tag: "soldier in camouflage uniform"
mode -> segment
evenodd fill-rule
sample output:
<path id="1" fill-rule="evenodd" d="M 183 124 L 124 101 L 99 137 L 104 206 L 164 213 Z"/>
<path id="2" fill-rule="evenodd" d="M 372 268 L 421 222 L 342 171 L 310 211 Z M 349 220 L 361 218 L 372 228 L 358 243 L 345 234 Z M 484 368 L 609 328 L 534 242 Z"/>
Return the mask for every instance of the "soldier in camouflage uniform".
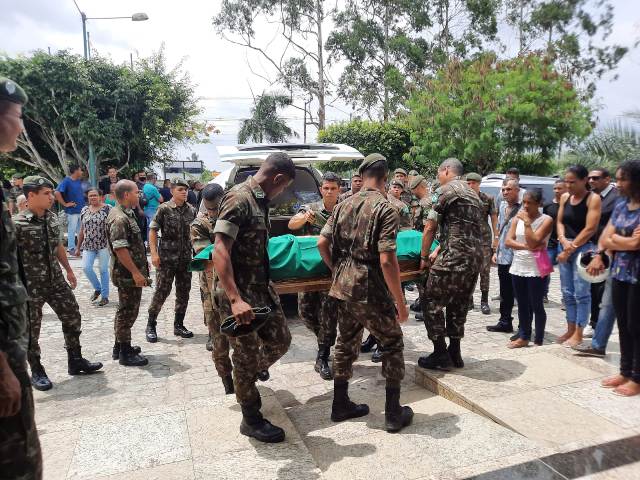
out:
<path id="1" fill-rule="evenodd" d="M 190 293 L 192 275 L 189 269 L 192 251 L 190 236 L 190 226 L 196 215 L 196 209 L 186 201 L 189 188 L 188 182 L 182 179 L 173 180 L 171 187 L 172 199 L 160 205 L 149 227 L 149 243 L 152 261 L 157 270 L 156 275 L 156 287 L 148 311 L 148 321 L 146 329 L 146 335 L 147 341 L 152 343 L 157 342 L 157 334 L 156 330 L 157 318 L 166 299 L 169 295 L 175 278 L 176 290 L 174 326 L 174 335 L 184 338 L 192 338 L 194 334 L 183 326 Z M 158 248 L 158 230 L 162 237 Z"/>
<path id="2" fill-rule="evenodd" d="M 489 302 L 490 273 L 491 269 L 491 259 L 496 248 L 498 237 L 493 232 L 498 233 L 497 224 L 497 214 L 495 206 L 495 198 L 479 190 L 482 178 L 478 173 L 468 173 L 466 177 L 467 184 L 476 192 L 481 202 L 482 208 L 482 242 L 482 263 L 480 271 L 481 309 L 483 314 L 487 315 L 491 313 Z M 470 307 L 473 308 L 473 298 L 470 299 Z"/>
<path id="3" fill-rule="evenodd" d="M 354 173 L 351 178 L 351 189 L 344 193 L 339 196 L 338 202 L 341 202 L 352 196 L 360 191 L 362 186 L 362 177 L 358 173 Z"/>
<path id="4" fill-rule="evenodd" d="M 387 198 L 390 204 L 397 212 L 399 216 L 399 231 L 409 230 L 413 228 L 412 223 L 412 217 L 409 205 L 402 201 L 402 196 L 405 192 L 403 183 L 399 180 L 393 180 L 391 183 Z"/>
<path id="5" fill-rule="evenodd" d="M 408 188 L 408 178 L 406 170 L 400 168 L 394 169 L 394 176 L 393 181 L 397 181 L 401 183 L 403 189 L 399 197 L 406 205 L 410 207 L 411 205 L 412 196 Z"/>
<path id="6" fill-rule="evenodd" d="M 20 174 L 14 174 L 12 177 L 12 187 L 9 191 L 8 200 L 8 204 L 9 210 L 12 215 L 18 213 L 18 204 L 17 200 L 20 195 L 24 195 L 23 188 L 23 176 Z"/>
<path id="7" fill-rule="evenodd" d="M 226 394 L 234 393 L 231 361 L 229 355 L 229 338 L 220 332 L 221 319 L 220 312 L 213 304 L 212 296 L 214 272 L 212 262 L 208 262 L 205 270 L 199 274 L 199 278 L 205 323 L 208 328 L 211 345 L 212 357 L 216 370 L 221 378 Z M 220 201 L 224 192 L 223 188 L 216 184 L 207 184 L 202 192 L 202 202 L 207 213 L 199 213 L 190 228 L 193 250 L 196 255 L 215 242 L 214 227 L 218 214 Z"/>
<path id="8" fill-rule="evenodd" d="M 298 296 L 298 311 L 306 326 L 316 335 L 318 343 L 318 352 L 314 369 L 325 381 L 333 378 L 329 363 L 330 349 L 335 343 L 337 333 L 336 300 L 326 294 L 328 292 L 300 292 Z M 340 178 L 332 172 L 326 172 L 323 177 L 321 188 L 322 200 L 309 205 L 303 205 L 295 216 L 290 219 L 288 226 L 291 231 L 302 230 L 304 235 L 319 235 L 321 230 L 330 216 L 336 204 L 339 191 Z"/>
<path id="9" fill-rule="evenodd" d="M 135 182 L 128 180 L 120 180 L 115 186 L 115 194 L 117 201 L 116 207 L 112 208 L 107 219 L 108 237 L 109 248 L 111 253 L 111 279 L 118 291 L 118 306 L 114 320 L 115 343 L 113 350 L 113 360 L 118 359 L 120 364 L 126 366 L 143 366 L 148 364 L 148 359 L 141 354 L 140 347 L 131 345 L 131 329 L 137 318 L 139 310 L 143 287 L 151 285 L 145 247 L 142 238 L 142 232 L 138 224 L 134 209 L 138 209 L 139 201 L 139 191 Z"/>
<path id="10" fill-rule="evenodd" d="M 60 240 L 60 227 L 58 217 L 49 210 L 53 204 L 53 184 L 48 180 L 37 175 L 25 178 L 23 186 L 28 202 L 28 209 L 12 217 L 16 227 L 19 255 L 24 271 L 29 299 L 28 306 L 31 336 L 28 358 L 32 373 L 32 385 L 39 390 L 49 390 L 52 385 L 41 363 L 41 351 L 38 343 L 42 320 L 42 307 L 47 302 L 61 321 L 68 357 L 68 374 L 73 375 L 92 372 L 102 368 L 102 363 L 92 363 L 82 358 L 79 338 L 81 330 L 81 317 L 78 305 L 72 291 L 76 286 L 77 280 L 69 264 L 65 248 Z M 61 264 L 66 271 L 67 281 L 62 274 Z"/>
<path id="11" fill-rule="evenodd" d="M 0 187 L 0 478 L 16 480 L 40 480 L 42 476 L 42 457 L 38 434 L 35 424 L 33 396 L 27 369 L 27 352 L 29 341 L 29 331 L 27 327 L 27 292 L 21 279 L 17 253 L 15 227 L 12 222 L 9 212 L 5 205 L 3 192 Z M 0 153 L 6 153 L 15 151 L 17 139 L 23 129 L 21 117 L 22 107 L 27 101 L 27 97 L 23 89 L 9 79 L 0 78 Z"/>
<path id="12" fill-rule="evenodd" d="M 241 433 L 264 442 L 282 442 L 285 436 L 283 430 L 264 419 L 260 411 L 261 405 L 260 395 L 255 385 L 258 372 L 267 369 L 286 353 L 292 340 L 280 302 L 269 276 L 269 260 L 267 250 L 269 227 L 268 202 L 284 191 L 295 178 L 296 172 L 292 161 L 285 153 L 277 152 L 268 156 L 256 174 L 227 192 L 223 197 L 215 227 L 214 275 L 214 303 L 220 310 L 223 318 L 233 315 L 240 324 L 250 324 L 254 317 L 252 307 L 269 307 L 271 311 L 264 325 L 256 332 L 236 338 L 233 351 L 234 387 L 237 400 L 241 407 L 243 418 L 240 428 Z"/>
<path id="13" fill-rule="evenodd" d="M 475 287 L 482 260 L 481 240 L 481 205 L 477 194 L 463 181 L 459 179 L 463 172 L 463 166 L 459 160 L 450 157 L 441 164 L 438 171 L 438 178 L 440 185 L 433 202 L 433 209 L 439 220 L 440 250 L 431 266 L 433 255 L 429 256 L 429 250 L 433 237 L 433 227 L 424 234 L 421 255 L 421 266 L 423 270 L 430 269 L 425 287 L 425 298 L 423 304 L 423 313 L 428 334 L 434 345 L 434 353 L 419 359 L 419 366 L 432 369 L 447 368 L 452 364 L 459 368 L 464 366 L 460 350 L 460 341 L 464 334 L 464 326 L 466 322 L 468 300 Z M 434 223 L 434 217 L 428 217 L 427 224 Z M 445 336 L 449 337 L 450 343 L 447 349 Z M 444 311 L 446 307 L 446 322 Z"/>
<path id="14" fill-rule="evenodd" d="M 318 248 L 323 259 L 332 272 L 333 280 L 329 295 L 337 299 L 339 332 L 334 358 L 334 395 L 331 417 L 335 422 L 363 416 L 369 414 L 369 407 L 364 404 L 357 405 L 348 398 L 348 381 L 352 375 L 352 366 L 358 355 L 364 327 L 378 339 L 382 354 L 382 373 L 386 380 L 386 396 L 385 415 L 387 431 L 397 431 L 410 423 L 413 415 L 410 407 L 400 407 L 400 384 L 405 372 L 403 353 L 403 336 L 400 324 L 408 319 L 408 311 L 404 302 L 396 253 L 396 241 L 399 219 L 396 211 L 385 197 L 384 192 L 388 169 L 386 160 L 381 154 L 371 154 L 365 158 L 359 170 L 363 177 L 363 189 L 349 201 L 338 204 L 321 233 Z"/>

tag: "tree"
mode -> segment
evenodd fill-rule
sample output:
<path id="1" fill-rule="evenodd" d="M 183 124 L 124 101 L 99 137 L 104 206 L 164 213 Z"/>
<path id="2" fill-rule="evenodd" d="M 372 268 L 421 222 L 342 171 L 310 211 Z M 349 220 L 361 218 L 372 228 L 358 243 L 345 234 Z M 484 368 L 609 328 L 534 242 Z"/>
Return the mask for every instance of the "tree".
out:
<path id="1" fill-rule="evenodd" d="M 397 0 L 348 0 L 345 8 L 334 15 L 335 27 L 326 44 L 332 62 L 347 61 L 340 79 L 338 93 L 342 98 L 371 119 L 378 118 L 387 121 L 394 117 L 407 97 L 412 83 L 446 64 L 451 58 L 463 58 L 481 48 L 484 40 L 493 38 L 497 31 L 496 12 L 499 0 L 433 0 L 425 1 Z"/>
<path id="2" fill-rule="evenodd" d="M 275 72 L 275 79 L 255 72 L 271 84 L 278 83 L 288 89 L 292 98 L 302 98 L 304 107 L 300 107 L 292 101 L 290 105 L 305 112 L 305 129 L 307 124 L 315 125 L 319 129 L 324 128 L 326 119 L 326 106 L 329 80 L 326 71 L 327 62 L 324 50 L 324 41 L 323 25 L 330 12 L 323 0 L 223 0 L 220 12 L 214 19 L 213 23 L 218 33 L 229 42 L 242 46 L 258 54 L 269 63 L 271 72 Z M 258 22 L 277 26 L 279 35 L 283 41 L 278 44 L 279 48 L 277 53 L 268 47 L 272 44 L 257 40 L 257 26 Z M 314 100 L 318 103 L 317 115 L 314 117 L 309 107 Z"/>
<path id="3" fill-rule="evenodd" d="M 357 149 L 365 156 L 371 153 L 380 153 L 386 157 L 391 168 L 404 167 L 419 167 L 415 164 L 408 164 L 403 161 L 403 155 L 408 152 L 411 146 L 409 131 L 401 125 L 393 122 L 382 123 L 378 122 L 358 120 L 332 125 L 318 133 L 318 142 L 346 144 Z M 341 162 L 337 164 L 332 163 L 322 166 L 324 170 L 340 172 L 356 168 L 360 162 Z"/>
<path id="4" fill-rule="evenodd" d="M 39 50 L 29 57 L 0 58 L 0 72 L 14 79 L 24 87 L 30 99 L 25 108 L 25 131 L 18 141 L 19 149 L 9 156 L 12 160 L 43 173 L 54 181 L 58 181 L 68 173 L 68 167 L 72 162 L 87 167 L 88 146 L 91 142 L 95 148 L 98 165 L 103 161 L 123 169 L 133 162 L 137 168 L 170 161 L 174 145 L 179 142 L 195 138 L 205 130 L 193 118 L 199 112 L 188 77 L 181 76 L 178 69 L 168 70 L 161 50 L 150 58 L 139 61 L 134 71 L 123 65 L 116 65 L 96 55 L 89 61 L 63 51 L 51 55 Z"/>
<path id="5" fill-rule="evenodd" d="M 492 171 L 501 160 L 521 161 L 525 155 L 537 154 L 544 162 L 549 162 L 556 148 L 563 142 L 578 141 L 591 131 L 591 111 L 578 97 L 571 82 L 554 70 L 549 59 L 534 55 L 503 61 L 498 61 L 495 55 L 485 55 L 473 62 L 452 62 L 432 79 L 425 82 L 424 87 L 416 91 L 408 103 L 410 112 L 405 118 L 414 146 L 406 158 L 429 166 L 433 174 L 439 163 L 448 157 L 454 156 L 460 159 L 468 169 L 485 173 Z"/>
<path id="6" fill-rule="evenodd" d="M 516 30 L 519 48 L 518 55 L 523 55 L 535 51 L 544 51 L 548 56 L 553 58 L 557 70 L 574 83 L 580 82 L 586 95 L 591 97 L 595 91 L 595 81 L 606 73 L 615 69 L 628 50 L 626 46 L 605 43 L 613 30 L 614 9 L 609 0 L 505 0 L 507 22 Z"/>
<path id="7" fill-rule="evenodd" d="M 299 136 L 286 123 L 286 121 L 279 116 L 277 110 L 290 105 L 290 98 L 284 95 L 276 94 L 264 94 L 257 97 L 251 110 L 251 118 L 243 120 L 241 128 L 238 134 L 238 142 L 242 144 L 249 142 L 262 143 L 265 141 L 269 143 L 277 143 L 284 142 L 291 136 Z"/>

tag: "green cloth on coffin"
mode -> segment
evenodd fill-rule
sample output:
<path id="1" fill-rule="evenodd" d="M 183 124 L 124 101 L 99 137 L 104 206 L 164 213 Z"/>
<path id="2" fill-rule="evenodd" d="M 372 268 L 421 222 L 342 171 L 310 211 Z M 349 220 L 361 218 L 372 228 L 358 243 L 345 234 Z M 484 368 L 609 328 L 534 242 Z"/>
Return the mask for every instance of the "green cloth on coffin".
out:
<path id="1" fill-rule="evenodd" d="M 270 275 L 274 281 L 297 278 L 310 278 L 328 275 L 329 271 L 322 259 L 317 248 L 318 236 L 309 236 L 301 237 L 288 234 L 283 236 L 273 237 L 268 242 L 268 252 L 270 263 Z M 397 256 L 399 260 L 418 260 L 420 256 L 422 233 L 414 230 L 398 232 L 397 243 Z M 190 265 L 190 271 L 202 271 L 204 267 L 204 262 L 210 259 L 215 246 L 210 245 L 195 256 Z M 437 247 L 438 242 L 434 241 L 431 247 L 431 252 Z"/>

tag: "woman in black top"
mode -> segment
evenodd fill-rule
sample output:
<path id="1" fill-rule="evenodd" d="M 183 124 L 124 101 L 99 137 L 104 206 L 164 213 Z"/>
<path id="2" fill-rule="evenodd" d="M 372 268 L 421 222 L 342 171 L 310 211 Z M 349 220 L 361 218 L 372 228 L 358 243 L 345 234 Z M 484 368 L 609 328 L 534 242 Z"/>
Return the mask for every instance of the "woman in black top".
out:
<path id="1" fill-rule="evenodd" d="M 566 308 L 567 331 L 557 341 L 568 347 L 580 345 L 583 338 L 583 331 L 589 319 L 591 304 L 590 284 L 581 278 L 577 273 L 576 260 L 579 253 L 594 250 L 593 237 L 596 232 L 601 213 L 601 200 L 599 195 L 591 193 L 587 188 L 588 172 L 584 166 L 578 165 L 567 168 L 565 176 L 565 183 L 570 191 L 561 198 L 557 222 L 557 230 L 560 252 L 557 259 L 560 264 L 560 273 L 562 293 Z"/>

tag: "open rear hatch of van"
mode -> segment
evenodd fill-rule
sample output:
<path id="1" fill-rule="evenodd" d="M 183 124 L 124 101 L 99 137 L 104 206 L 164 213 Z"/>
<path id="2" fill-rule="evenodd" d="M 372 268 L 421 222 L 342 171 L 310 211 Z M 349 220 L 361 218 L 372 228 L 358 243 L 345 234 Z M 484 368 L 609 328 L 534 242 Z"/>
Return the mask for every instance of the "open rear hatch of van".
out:
<path id="1" fill-rule="evenodd" d="M 217 148 L 221 161 L 235 164 L 237 166 L 258 166 L 266 159 L 269 154 L 276 152 L 284 152 L 288 154 L 296 165 L 310 165 L 329 162 L 361 160 L 365 157 L 356 149 L 342 144 L 292 144 L 247 145 L 227 146 L 218 146 Z"/>

